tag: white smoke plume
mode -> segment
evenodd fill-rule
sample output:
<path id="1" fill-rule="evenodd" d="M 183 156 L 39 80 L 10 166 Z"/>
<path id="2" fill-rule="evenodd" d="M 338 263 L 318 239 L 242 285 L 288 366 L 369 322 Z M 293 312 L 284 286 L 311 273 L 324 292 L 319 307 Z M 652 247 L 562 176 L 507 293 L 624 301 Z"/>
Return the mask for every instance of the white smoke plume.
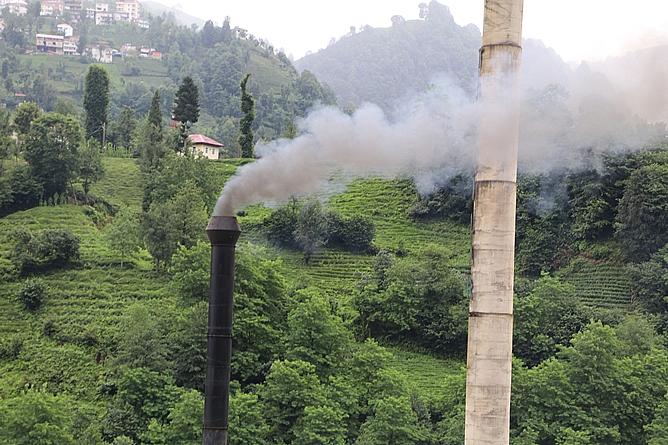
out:
<path id="1" fill-rule="evenodd" d="M 480 111 L 478 104 L 450 82 L 440 82 L 437 86 L 403 108 L 392 121 L 375 105 L 365 104 L 350 116 L 332 107 L 316 109 L 299 123 L 300 135 L 292 140 L 283 139 L 256 146 L 256 153 L 261 157 L 256 162 L 241 167 L 225 186 L 214 213 L 218 215 L 231 215 L 251 204 L 259 202 L 282 202 L 293 196 L 301 196 L 313 193 L 325 186 L 332 173 L 342 171 L 353 177 L 374 175 L 383 177 L 410 176 L 414 178 L 420 192 L 429 192 L 456 173 L 473 169 L 477 147 L 477 127 Z M 557 86 L 553 77 L 543 80 L 533 75 L 523 90 L 519 156 L 521 170 L 536 173 L 590 166 L 592 154 L 643 148 L 648 141 L 666 133 L 665 124 L 648 125 L 647 118 L 637 113 L 644 108 L 636 98 L 629 107 L 629 92 L 616 87 L 603 75 L 584 66 L 567 74 Z M 657 79 L 656 91 L 666 91 L 665 79 Z"/>
<path id="2" fill-rule="evenodd" d="M 251 203 L 268 201 L 275 202 L 315 192 L 322 187 L 333 172 L 343 171 L 354 176 L 378 175 L 386 177 L 427 174 L 448 165 L 462 166 L 471 163 L 471 148 L 475 146 L 476 107 L 458 91 L 451 90 L 449 96 L 432 94 L 415 104 L 402 120 L 391 122 L 380 108 L 367 103 L 350 116 L 332 107 L 320 108 L 310 113 L 299 125 L 301 135 L 291 140 L 283 139 L 255 147 L 260 159 L 239 169 L 238 173 L 227 183 L 215 210 L 215 215 L 229 215 Z"/>

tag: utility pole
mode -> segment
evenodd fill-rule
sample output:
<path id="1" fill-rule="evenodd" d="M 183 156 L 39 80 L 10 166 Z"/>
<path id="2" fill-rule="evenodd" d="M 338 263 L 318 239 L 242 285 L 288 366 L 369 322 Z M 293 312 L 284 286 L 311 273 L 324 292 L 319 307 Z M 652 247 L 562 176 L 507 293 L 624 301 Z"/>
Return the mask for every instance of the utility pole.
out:
<path id="1" fill-rule="evenodd" d="M 517 157 L 519 133 L 519 74 L 521 59 L 523 0 L 485 0 L 485 12 L 482 47 L 480 51 L 480 116 L 478 162 L 475 181 L 472 233 L 472 295 L 470 304 L 467 361 L 465 445 L 509 445 L 512 354 L 515 228 L 516 208 Z"/>

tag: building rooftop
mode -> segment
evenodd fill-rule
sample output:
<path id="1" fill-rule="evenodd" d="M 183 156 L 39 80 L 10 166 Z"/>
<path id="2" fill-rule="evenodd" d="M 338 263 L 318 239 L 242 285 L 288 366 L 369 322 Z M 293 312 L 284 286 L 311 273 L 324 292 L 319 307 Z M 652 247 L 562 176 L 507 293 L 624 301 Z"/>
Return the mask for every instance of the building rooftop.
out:
<path id="1" fill-rule="evenodd" d="M 41 34 L 36 34 L 36 38 L 42 38 L 51 39 L 64 40 L 64 36 L 60 35 Z"/>
<path id="2" fill-rule="evenodd" d="M 194 144 L 202 144 L 217 147 L 224 147 L 224 144 L 218 142 L 208 137 L 201 134 L 194 134 L 189 136 L 189 141 Z"/>

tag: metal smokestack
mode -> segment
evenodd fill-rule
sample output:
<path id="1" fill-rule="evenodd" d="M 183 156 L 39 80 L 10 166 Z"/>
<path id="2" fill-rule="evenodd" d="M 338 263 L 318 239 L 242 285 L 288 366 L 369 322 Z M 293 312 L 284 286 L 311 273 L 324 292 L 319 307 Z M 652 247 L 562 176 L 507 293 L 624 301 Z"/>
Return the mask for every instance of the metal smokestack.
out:
<path id="1" fill-rule="evenodd" d="M 211 273 L 208 321 L 207 371 L 205 385 L 205 401 L 203 445 L 228 445 L 229 391 L 230 383 L 232 347 L 233 298 L 235 259 L 235 247 L 241 232 L 236 218 L 225 216 L 213 216 L 209 222 L 206 232 L 211 244 Z"/>
<path id="2" fill-rule="evenodd" d="M 475 180 L 471 274 L 473 287 L 470 306 L 468 339 L 465 438 L 465 445 L 505 445 L 509 444 L 512 353 L 514 267 L 517 158 L 519 134 L 519 72 L 521 59 L 523 0 L 485 0 L 485 14 L 482 47 L 480 51 L 480 86 L 481 120 L 479 131 L 478 163 Z"/>

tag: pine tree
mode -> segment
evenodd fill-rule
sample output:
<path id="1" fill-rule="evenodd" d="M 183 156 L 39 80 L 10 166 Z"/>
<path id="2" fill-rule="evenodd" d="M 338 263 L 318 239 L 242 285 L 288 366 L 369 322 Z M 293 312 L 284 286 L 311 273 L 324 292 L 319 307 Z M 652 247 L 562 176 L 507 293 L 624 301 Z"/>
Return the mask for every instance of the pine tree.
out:
<path id="1" fill-rule="evenodd" d="M 200 109 L 199 108 L 199 96 L 198 89 L 191 77 L 185 77 L 176 94 L 173 112 L 173 118 L 188 128 L 197 122 L 199 118 Z"/>
<path id="2" fill-rule="evenodd" d="M 107 120 L 107 113 L 109 102 L 109 78 L 105 69 L 101 66 L 93 65 L 89 69 L 85 79 L 84 108 L 86 115 L 85 123 L 86 137 L 95 139 L 100 142 L 104 142 Z"/>
<path id="3" fill-rule="evenodd" d="M 240 84 L 242 93 L 241 100 L 241 110 L 244 115 L 240 122 L 240 132 L 239 141 L 242 151 L 242 157 L 251 158 L 254 156 L 254 150 L 253 141 L 254 139 L 252 127 L 255 116 L 253 96 L 247 91 L 247 83 L 251 74 L 247 74 Z"/>

